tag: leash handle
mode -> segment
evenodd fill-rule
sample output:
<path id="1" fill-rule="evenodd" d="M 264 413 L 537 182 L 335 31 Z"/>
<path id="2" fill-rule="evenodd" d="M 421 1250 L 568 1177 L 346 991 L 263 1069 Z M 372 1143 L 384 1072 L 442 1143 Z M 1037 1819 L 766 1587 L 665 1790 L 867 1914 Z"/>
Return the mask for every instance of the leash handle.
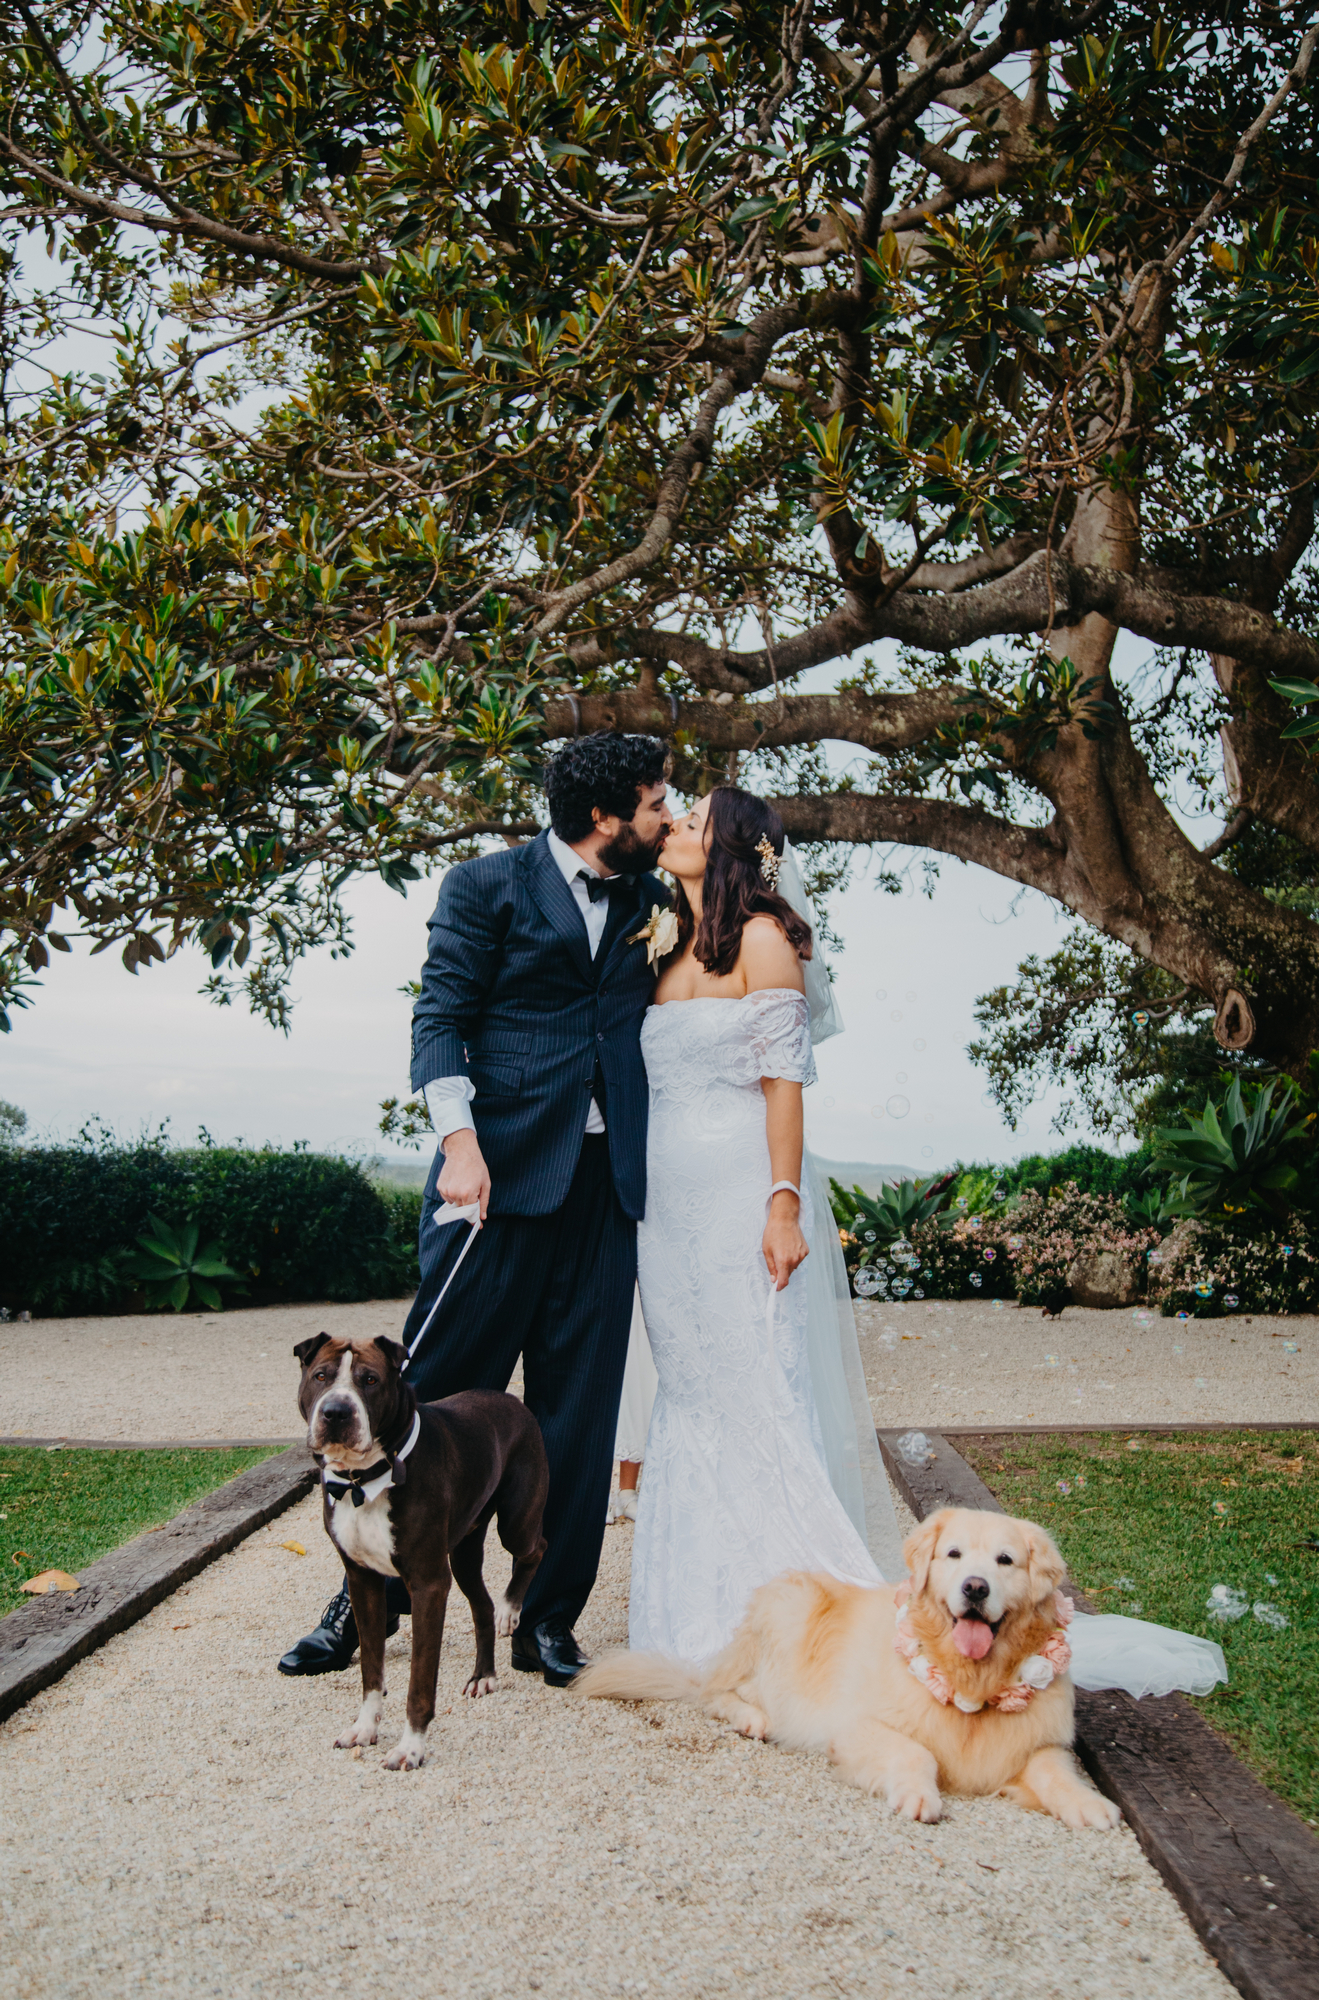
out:
<path id="1" fill-rule="evenodd" d="M 454 1206 L 447 1203 L 435 1211 L 433 1219 L 438 1228 L 460 1220 L 467 1220 L 470 1225 L 467 1239 L 421 1327 L 408 1348 L 401 1372 L 406 1369 L 420 1342 L 429 1328 L 442 1301 L 482 1226 L 478 1202 L 463 1206 Z"/>

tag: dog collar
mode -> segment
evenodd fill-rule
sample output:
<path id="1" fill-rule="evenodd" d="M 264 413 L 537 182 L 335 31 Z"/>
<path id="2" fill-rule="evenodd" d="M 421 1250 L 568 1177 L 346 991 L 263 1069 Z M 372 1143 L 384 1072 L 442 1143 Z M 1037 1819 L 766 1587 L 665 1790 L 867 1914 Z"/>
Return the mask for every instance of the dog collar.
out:
<path id="1" fill-rule="evenodd" d="M 334 1474 L 326 1467 L 322 1467 L 321 1479 L 326 1494 L 332 1506 L 348 1494 L 355 1508 L 374 1500 L 391 1487 L 404 1484 L 406 1475 L 398 1476 L 398 1466 L 411 1454 L 420 1432 L 420 1413 L 414 1413 L 411 1429 L 405 1442 L 397 1452 L 365 1468 Z"/>
<path id="2" fill-rule="evenodd" d="M 1019 1713 L 1028 1706 L 1035 1693 L 1044 1691 L 1071 1665 L 1071 1647 L 1062 1630 L 1055 1633 L 1038 1652 L 1021 1661 L 1012 1680 L 995 1694 L 981 1700 L 974 1700 L 954 1691 L 945 1672 L 931 1663 L 921 1651 L 919 1639 L 908 1627 L 908 1606 L 904 1603 L 897 1613 L 893 1645 L 896 1653 L 906 1662 L 908 1669 L 934 1699 L 969 1714 L 991 1707 L 1005 1713 Z M 1062 1624 L 1070 1623 L 1074 1606 L 1060 1591 L 1055 1594 L 1055 1605 Z"/>

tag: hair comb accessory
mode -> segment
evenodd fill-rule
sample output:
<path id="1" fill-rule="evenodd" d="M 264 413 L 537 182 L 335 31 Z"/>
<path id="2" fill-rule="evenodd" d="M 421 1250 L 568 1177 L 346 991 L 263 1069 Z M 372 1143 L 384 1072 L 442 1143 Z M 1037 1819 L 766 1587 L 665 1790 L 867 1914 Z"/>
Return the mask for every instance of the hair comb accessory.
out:
<path id="1" fill-rule="evenodd" d="M 777 891 L 781 862 L 766 834 L 762 835 L 756 845 L 756 851 L 760 857 L 760 874 L 772 891 Z"/>

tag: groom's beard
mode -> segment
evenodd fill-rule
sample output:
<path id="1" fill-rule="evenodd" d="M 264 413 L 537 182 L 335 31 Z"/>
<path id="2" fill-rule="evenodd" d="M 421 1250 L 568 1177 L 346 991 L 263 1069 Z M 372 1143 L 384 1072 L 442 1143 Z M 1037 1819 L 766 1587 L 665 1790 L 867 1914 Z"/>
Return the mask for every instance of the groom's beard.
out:
<path id="1" fill-rule="evenodd" d="M 605 870 L 614 874 L 640 874 L 652 870 L 658 861 L 664 839 L 663 834 L 652 843 L 643 842 L 630 824 L 624 824 L 615 839 L 598 849 L 598 860 Z"/>

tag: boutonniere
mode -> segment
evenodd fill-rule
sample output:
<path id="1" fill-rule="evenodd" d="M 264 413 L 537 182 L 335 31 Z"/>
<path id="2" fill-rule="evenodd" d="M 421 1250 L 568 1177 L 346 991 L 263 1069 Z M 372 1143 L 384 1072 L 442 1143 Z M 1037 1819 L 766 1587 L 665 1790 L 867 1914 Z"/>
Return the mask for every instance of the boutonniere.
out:
<path id="1" fill-rule="evenodd" d="M 626 941 L 646 943 L 648 966 L 652 966 L 676 946 L 679 934 L 677 914 L 670 905 L 656 905 L 645 925 Z"/>

